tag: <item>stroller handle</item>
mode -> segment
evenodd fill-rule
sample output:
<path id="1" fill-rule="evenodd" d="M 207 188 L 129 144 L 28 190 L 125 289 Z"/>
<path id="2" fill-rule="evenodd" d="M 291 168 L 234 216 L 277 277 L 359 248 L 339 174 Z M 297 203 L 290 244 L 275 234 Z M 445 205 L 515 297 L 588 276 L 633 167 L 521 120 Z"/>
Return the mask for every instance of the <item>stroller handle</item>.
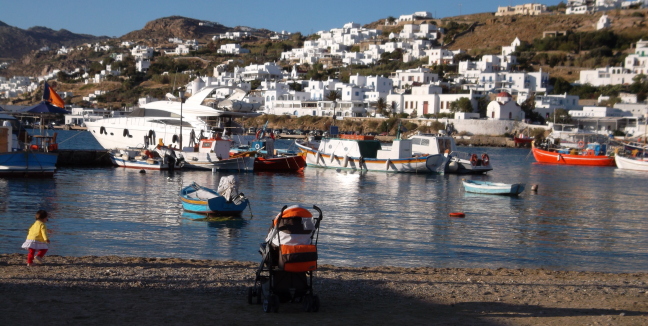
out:
<path id="1" fill-rule="evenodd" d="M 318 206 L 314 205 L 313 204 L 313 209 L 314 209 L 319 213 L 319 217 L 316 219 L 321 220 L 323 216 L 321 209 Z"/>

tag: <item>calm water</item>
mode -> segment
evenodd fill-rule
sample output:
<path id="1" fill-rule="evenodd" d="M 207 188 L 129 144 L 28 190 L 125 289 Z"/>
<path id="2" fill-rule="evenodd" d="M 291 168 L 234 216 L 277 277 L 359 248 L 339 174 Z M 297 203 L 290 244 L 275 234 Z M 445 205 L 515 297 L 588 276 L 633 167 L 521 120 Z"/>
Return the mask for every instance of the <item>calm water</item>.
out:
<path id="1" fill-rule="evenodd" d="M 529 150 L 496 148 L 463 148 L 468 151 L 487 151 L 496 170 L 484 176 L 425 175 L 345 172 L 308 167 L 303 174 L 239 173 L 240 189 L 250 198 L 252 215 L 246 209 L 242 219 L 223 222 L 194 221 L 186 219 L 176 194 L 181 187 L 193 181 L 215 188 L 221 175 L 198 171 L 140 173 L 120 168 L 60 169 L 52 180 L 0 179 L 0 253 L 24 252 L 20 247 L 37 209 L 46 209 L 53 215 L 48 227 L 53 230 L 51 254 L 76 256 L 89 255 L 109 255 L 259 261 L 258 245 L 264 238 L 272 218 L 285 205 L 297 203 L 320 206 L 324 212 L 320 238 L 320 263 L 348 266 L 394 265 L 399 266 L 522 268 L 542 267 L 551 269 L 620 272 L 647 271 L 648 265 L 648 225 L 645 221 L 648 208 L 646 185 L 648 174 L 623 171 L 613 168 L 555 166 L 535 164 Z M 466 194 L 461 185 L 461 178 L 527 183 L 527 190 L 518 198 Z M 100 148 L 88 133 L 59 131 L 60 148 Z M 464 219 L 450 218 L 448 213 L 462 210 L 466 215 Z M 532 184 L 540 185 L 537 194 L 529 191 Z"/>

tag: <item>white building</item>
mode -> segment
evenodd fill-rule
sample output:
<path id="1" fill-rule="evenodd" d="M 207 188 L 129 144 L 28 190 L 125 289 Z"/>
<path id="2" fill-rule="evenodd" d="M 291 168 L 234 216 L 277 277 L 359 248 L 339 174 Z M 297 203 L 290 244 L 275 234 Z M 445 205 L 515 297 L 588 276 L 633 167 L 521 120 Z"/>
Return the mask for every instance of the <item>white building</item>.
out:
<path id="1" fill-rule="evenodd" d="M 598 68 L 593 70 L 584 70 L 580 71 L 580 79 L 576 82 L 579 84 L 589 84 L 593 86 L 616 85 L 623 85 L 632 83 L 636 73 L 631 72 L 622 67 L 606 67 L 602 68 Z M 633 70 L 648 72 L 642 63 L 641 65 L 634 63 L 633 66 Z M 626 65 L 630 59 L 631 58 L 626 58 Z"/>
<path id="2" fill-rule="evenodd" d="M 529 3 L 530 4 L 525 4 L 513 6 L 498 7 L 497 11 L 494 16 L 524 15 L 528 15 L 532 16 L 535 15 L 539 15 L 547 12 L 546 6 L 541 4 Z"/>
<path id="3" fill-rule="evenodd" d="M 217 53 L 222 54 L 239 54 L 250 53 L 250 50 L 243 48 L 241 48 L 240 44 L 223 44 L 225 45 L 221 45 L 219 50 L 217 50 Z"/>
<path id="4" fill-rule="evenodd" d="M 492 120 L 511 120 L 522 121 L 525 119 L 525 115 L 520 106 L 516 102 L 512 100 L 512 96 L 506 92 L 502 92 L 497 95 L 496 100 L 490 102 L 487 107 L 487 119 Z"/>
<path id="5" fill-rule="evenodd" d="M 547 118 L 557 109 L 563 109 L 568 111 L 573 110 L 582 110 L 582 106 L 579 105 L 579 96 L 573 95 L 568 95 L 567 93 L 560 95 L 539 95 L 535 97 L 535 111 L 543 117 Z"/>

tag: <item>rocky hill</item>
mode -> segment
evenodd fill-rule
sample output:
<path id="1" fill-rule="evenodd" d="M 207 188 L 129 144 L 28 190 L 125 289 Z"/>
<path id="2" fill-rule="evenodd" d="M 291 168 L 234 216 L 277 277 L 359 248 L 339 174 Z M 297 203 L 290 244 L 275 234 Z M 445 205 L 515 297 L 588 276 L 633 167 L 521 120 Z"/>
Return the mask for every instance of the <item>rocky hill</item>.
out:
<path id="1" fill-rule="evenodd" d="M 171 16 L 154 20 L 147 23 L 143 29 L 131 32 L 121 37 L 122 40 L 166 40 L 170 38 L 177 37 L 183 39 L 194 39 L 204 43 L 209 42 L 214 35 L 234 31 L 246 31 L 255 37 L 267 37 L 273 32 L 263 29 L 255 29 L 243 26 L 231 27 L 227 27 L 221 24 L 213 22 L 205 22 L 200 20 L 178 16 Z"/>
<path id="2" fill-rule="evenodd" d="M 85 43 L 97 41 L 108 38 L 105 36 L 95 36 L 84 34 L 76 34 L 64 29 L 57 31 L 44 27 L 34 27 L 24 30 L 16 27 L 10 26 L 0 21 L 0 60 L 18 59 L 32 51 L 47 46 L 53 49 L 57 49 L 63 46 L 67 47 Z"/>

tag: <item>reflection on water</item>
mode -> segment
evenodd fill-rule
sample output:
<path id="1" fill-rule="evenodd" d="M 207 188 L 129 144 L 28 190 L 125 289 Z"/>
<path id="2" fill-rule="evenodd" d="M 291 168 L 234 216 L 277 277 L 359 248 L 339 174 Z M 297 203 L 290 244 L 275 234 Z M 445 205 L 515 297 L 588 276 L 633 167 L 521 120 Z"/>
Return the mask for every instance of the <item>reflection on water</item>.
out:
<path id="1" fill-rule="evenodd" d="M 20 246 L 36 210 L 42 208 L 51 211 L 54 218 L 49 223 L 53 233 L 52 255 L 111 255 L 213 259 L 258 260 L 258 245 L 265 237 L 273 217 L 285 206 L 297 203 L 322 207 L 323 215 L 320 237 L 320 262 L 342 266 L 377 265 L 452 267 L 535 267 L 622 272 L 647 270 L 648 266 L 647 243 L 648 228 L 642 219 L 647 209 L 645 185 L 648 174 L 628 173 L 613 168 L 575 167 L 534 164 L 527 150 L 490 148 L 484 149 L 470 148 L 488 151 L 495 170 L 486 175 L 476 176 L 399 174 L 308 168 L 302 174 L 272 173 L 239 173 L 240 189 L 250 200 L 252 215 L 246 210 L 241 218 L 222 221 L 194 220 L 183 211 L 177 195 L 181 188 L 194 181 L 207 187 L 216 188 L 222 174 L 199 171 L 141 173 L 125 169 L 61 169 L 52 180 L 0 179 L 0 238 L 0 253 L 21 252 Z M 518 197 L 481 195 L 464 193 L 461 178 L 527 184 L 526 190 Z M 465 212 L 465 219 L 451 218 L 448 214 L 455 211 Z M 534 183 L 539 186 L 537 192 L 529 191 Z"/>

